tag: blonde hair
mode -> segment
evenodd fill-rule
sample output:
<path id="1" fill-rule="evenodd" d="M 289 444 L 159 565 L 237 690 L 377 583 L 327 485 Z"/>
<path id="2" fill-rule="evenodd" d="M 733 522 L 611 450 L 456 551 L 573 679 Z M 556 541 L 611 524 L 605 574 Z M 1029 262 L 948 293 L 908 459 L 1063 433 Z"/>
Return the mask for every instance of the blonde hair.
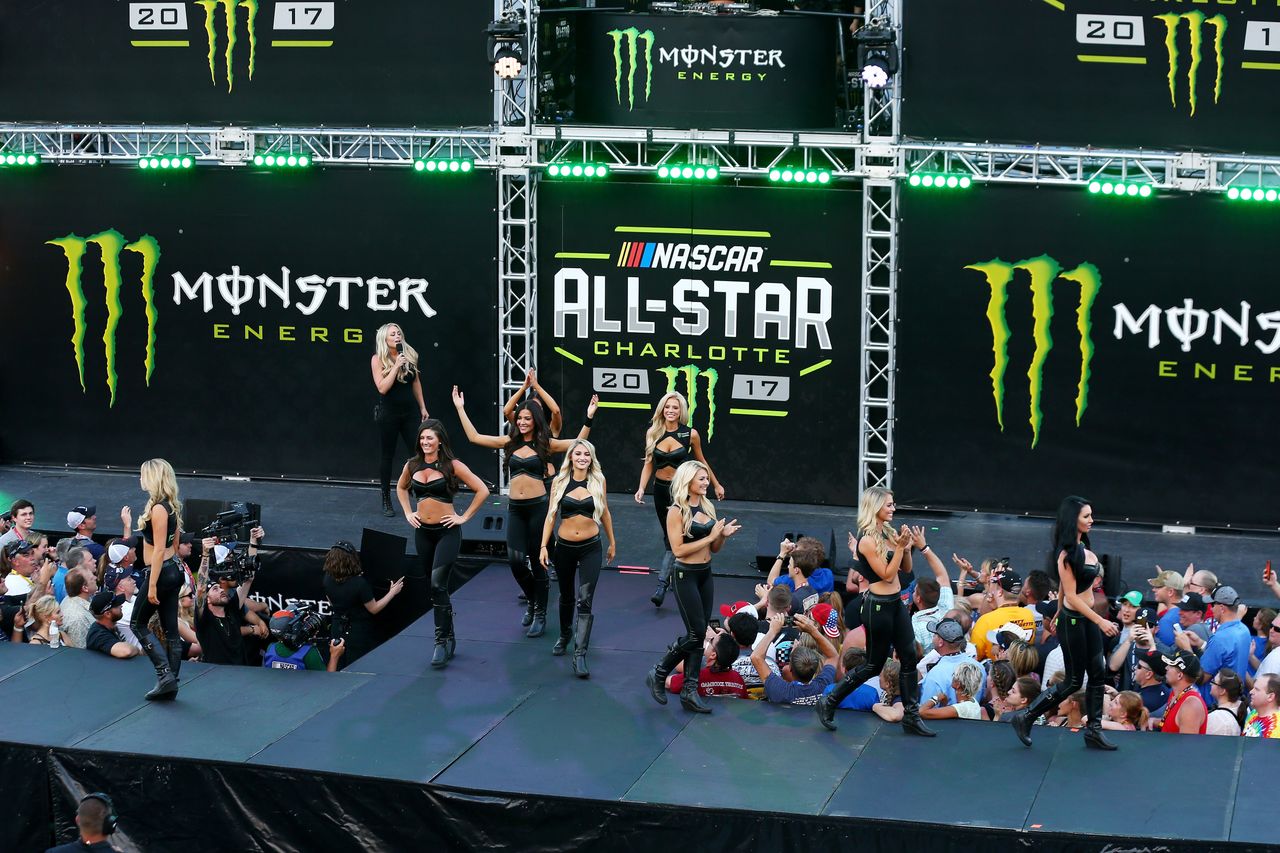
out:
<path id="1" fill-rule="evenodd" d="M 1113 702 L 1115 707 L 1120 708 L 1121 716 L 1117 722 L 1126 722 L 1134 726 L 1136 730 L 1140 731 L 1145 729 L 1149 720 L 1149 713 L 1144 704 L 1141 695 L 1133 691 L 1124 691 L 1117 694 Z"/>
<path id="2" fill-rule="evenodd" d="M 1007 654 L 1007 660 L 1013 668 L 1018 677 L 1029 675 L 1036 670 L 1039 662 L 1039 653 L 1031 644 L 1021 641 L 1014 641 L 1009 647 Z"/>
<path id="3" fill-rule="evenodd" d="M 657 403 L 652 417 L 651 424 L 646 433 L 646 447 L 644 459 L 647 461 L 651 459 L 657 444 L 665 431 L 665 419 L 663 411 L 669 399 L 674 398 L 678 401 L 680 408 L 678 419 L 679 425 L 689 425 L 689 406 L 685 397 L 678 392 L 671 391 L 663 395 Z"/>
<path id="4" fill-rule="evenodd" d="M 174 470 L 170 463 L 160 458 L 145 460 L 140 469 L 142 486 L 148 493 L 149 497 L 139 520 L 137 530 L 142 531 L 150 521 L 151 508 L 160 503 L 167 501 L 171 508 L 171 514 L 169 532 L 177 544 L 177 538 L 180 534 L 182 522 L 182 504 Z M 167 543 L 154 543 L 163 548 L 168 547 Z"/>
<path id="5" fill-rule="evenodd" d="M 682 518 L 682 529 L 686 537 L 690 532 L 693 521 L 693 510 L 689 502 L 689 486 L 700 471 L 706 471 L 710 476 L 710 469 L 704 464 L 696 460 L 690 460 L 681 464 L 673 477 L 671 487 L 672 505 L 678 509 Z M 700 503 L 699 509 L 714 521 L 718 518 L 710 498 L 704 495 Z"/>
<path id="6" fill-rule="evenodd" d="M 49 624 L 54 613 L 59 609 L 59 604 L 55 596 L 51 595 L 44 595 L 35 601 L 31 607 L 31 612 L 37 621 L 38 626 L 42 627 Z"/>
<path id="7" fill-rule="evenodd" d="M 574 439 L 565 454 L 560 470 L 552 483 L 549 513 L 556 512 L 564 495 L 568 490 L 574 471 L 572 456 L 575 449 L 580 446 L 586 447 L 591 456 L 591 463 L 587 470 L 585 487 L 594 501 L 593 521 L 599 522 L 606 505 L 605 481 L 594 446 L 587 439 Z"/>
<path id="8" fill-rule="evenodd" d="M 859 536 L 871 536 L 877 554 L 883 559 L 887 559 L 887 544 L 886 537 L 894 532 L 892 526 L 879 520 L 878 514 L 893 496 L 892 491 L 879 487 L 868 487 L 861 495 L 857 519 Z"/>
<path id="9" fill-rule="evenodd" d="M 400 350 L 406 357 L 408 364 L 400 370 L 396 380 L 403 383 L 409 382 L 415 373 L 419 372 L 419 356 L 416 350 L 408 344 L 402 328 L 397 323 L 389 323 L 379 327 L 376 333 L 376 352 L 380 366 L 384 372 L 390 369 L 394 364 L 387 341 L 388 332 L 393 327 L 401 331 L 401 339 Z"/>

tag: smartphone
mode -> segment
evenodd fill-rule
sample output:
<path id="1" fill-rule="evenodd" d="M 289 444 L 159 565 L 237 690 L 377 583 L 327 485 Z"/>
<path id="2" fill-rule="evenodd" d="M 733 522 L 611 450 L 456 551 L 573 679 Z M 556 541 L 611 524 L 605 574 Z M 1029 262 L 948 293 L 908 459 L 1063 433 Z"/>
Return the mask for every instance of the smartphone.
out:
<path id="1" fill-rule="evenodd" d="M 1183 628 L 1180 623 L 1175 622 L 1173 626 L 1173 630 L 1175 634 L 1183 633 Z"/>
<path id="2" fill-rule="evenodd" d="M 1147 618 L 1145 612 L 1140 612 L 1135 618 L 1135 625 L 1143 627 L 1147 627 Z"/>
<path id="3" fill-rule="evenodd" d="M 1271 560 L 1268 559 L 1265 564 L 1263 575 L 1263 582 L 1269 584 L 1273 581 L 1274 575 L 1271 563 Z"/>
<path id="4" fill-rule="evenodd" d="M 723 628 L 721 620 L 717 618 L 712 619 L 708 620 L 708 625 L 714 629 L 718 631 L 723 630 Z"/>

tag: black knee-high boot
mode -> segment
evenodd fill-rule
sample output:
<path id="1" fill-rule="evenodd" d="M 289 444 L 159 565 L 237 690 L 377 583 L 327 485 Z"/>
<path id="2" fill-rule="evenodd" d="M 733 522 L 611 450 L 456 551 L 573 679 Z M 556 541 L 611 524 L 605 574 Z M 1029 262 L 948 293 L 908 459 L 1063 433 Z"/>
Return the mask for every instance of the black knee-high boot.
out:
<path id="1" fill-rule="evenodd" d="M 575 649 L 572 661 L 572 668 L 575 675 L 579 678 L 589 678 L 590 674 L 587 665 L 586 657 L 593 623 L 593 615 L 589 613 L 584 614 L 579 613 L 575 624 L 574 637 Z"/>
<path id="2" fill-rule="evenodd" d="M 435 643 L 431 663 L 432 668 L 442 668 L 447 665 L 450 656 L 449 643 L 453 635 L 452 606 L 447 605 L 438 605 L 433 608 L 435 612 Z"/>
<path id="3" fill-rule="evenodd" d="M 382 505 L 382 513 L 384 517 L 390 518 L 395 516 L 389 488 L 384 488 L 381 493 Z"/>
<path id="4" fill-rule="evenodd" d="M 547 606 L 549 595 L 550 578 L 534 578 L 534 597 L 531 624 L 525 636 L 532 638 L 540 637 L 544 634 L 546 626 Z"/>
<path id="5" fill-rule="evenodd" d="M 672 551 L 665 551 L 659 573 L 658 585 L 650 600 L 656 607 L 661 607 L 670 588 L 672 571 L 675 559 Z"/>
<path id="6" fill-rule="evenodd" d="M 160 651 L 158 641 L 152 632 L 143 627 L 136 635 L 143 650 L 154 666 L 157 677 L 157 684 L 144 696 L 148 701 L 176 696 L 178 689 L 176 678 L 170 668 L 166 654 Z"/>
<path id="7" fill-rule="evenodd" d="M 905 733 L 926 737 L 934 737 L 937 733 L 924 725 L 919 713 L 919 685 L 918 674 L 913 666 L 902 666 L 899 675 L 899 688 L 903 703 L 903 712 L 902 726 Z"/>
<path id="8" fill-rule="evenodd" d="M 669 646 L 664 656 L 646 675 L 646 682 L 655 701 L 663 705 L 667 704 L 665 680 L 684 655 L 682 641 L 676 641 Z"/>
<path id="9" fill-rule="evenodd" d="M 691 712 L 698 713 L 711 713 L 711 708 L 705 702 L 699 692 L 701 663 L 703 655 L 700 648 L 696 651 L 689 654 L 686 659 L 683 686 L 680 693 L 680 700 L 682 707 Z"/>
<path id="10" fill-rule="evenodd" d="M 171 638 L 166 640 L 166 648 L 168 661 L 170 669 L 175 679 L 175 683 L 180 682 L 180 669 L 183 658 L 183 646 L 181 638 Z"/>
<path id="11" fill-rule="evenodd" d="M 1061 701 L 1054 690 L 1050 689 L 1042 692 L 1026 709 L 1016 712 L 1011 718 L 1011 724 L 1018 738 L 1028 747 L 1032 745 L 1030 733 L 1034 723 L 1042 714 L 1058 705 Z"/>
<path id="12" fill-rule="evenodd" d="M 1087 688 L 1086 703 L 1087 721 L 1084 736 L 1085 743 L 1089 747 L 1106 751 L 1112 751 L 1117 749 L 1116 745 L 1105 738 L 1102 727 L 1104 685 L 1100 679 L 1091 680 Z"/>

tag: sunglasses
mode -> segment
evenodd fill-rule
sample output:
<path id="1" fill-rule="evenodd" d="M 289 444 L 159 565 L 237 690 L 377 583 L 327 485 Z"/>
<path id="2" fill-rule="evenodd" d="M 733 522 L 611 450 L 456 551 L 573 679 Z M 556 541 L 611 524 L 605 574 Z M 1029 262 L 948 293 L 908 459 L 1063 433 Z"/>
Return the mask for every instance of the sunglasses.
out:
<path id="1" fill-rule="evenodd" d="M 1271 631 L 1280 631 L 1280 625 L 1273 624 L 1269 627 Z"/>

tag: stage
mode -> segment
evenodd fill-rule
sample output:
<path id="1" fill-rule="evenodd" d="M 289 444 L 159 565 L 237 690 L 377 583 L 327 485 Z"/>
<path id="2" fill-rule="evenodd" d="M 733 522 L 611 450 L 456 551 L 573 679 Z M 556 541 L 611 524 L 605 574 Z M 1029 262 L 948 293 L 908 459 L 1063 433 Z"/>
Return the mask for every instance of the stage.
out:
<path id="1" fill-rule="evenodd" d="M 588 681 L 571 677 L 568 657 L 551 657 L 556 625 L 536 641 L 524 638 L 507 569 L 497 564 L 484 570 L 455 594 L 459 652 L 443 672 L 429 668 L 431 616 L 424 618 L 343 673 L 294 673 L 187 663 L 176 702 L 148 704 L 140 698 L 154 677 L 144 660 L 114 661 L 86 652 L 0 644 L 0 699 L 10 711 L 0 776 L 12 819 L 0 826 L 0 850 L 43 850 L 52 819 L 65 841 L 75 800 L 86 791 L 109 790 L 122 816 L 114 844 L 124 851 L 503 849 L 654 849 L 654 845 L 713 850 L 990 850 L 1021 846 L 1049 850 L 1255 850 L 1275 841 L 1267 774 L 1280 755 L 1274 742 L 1116 733 L 1119 753 L 1087 752 L 1077 734 L 1037 729 L 1034 749 L 1023 749 L 1006 725 L 945 720 L 935 740 L 913 738 L 865 713 L 840 712 L 836 734 L 820 729 L 812 710 L 716 699 L 712 716 L 688 715 L 674 698 L 662 708 L 646 694 L 642 675 L 681 627 L 673 606 L 656 611 L 646 600 L 649 578 L 609 571 L 600 580 Z M 728 601 L 745 594 L 749 580 L 720 578 L 716 597 Z M 1160 772 L 1165 767 L 1194 767 L 1195 791 L 1187 791 L 1185 774 Z"/>

